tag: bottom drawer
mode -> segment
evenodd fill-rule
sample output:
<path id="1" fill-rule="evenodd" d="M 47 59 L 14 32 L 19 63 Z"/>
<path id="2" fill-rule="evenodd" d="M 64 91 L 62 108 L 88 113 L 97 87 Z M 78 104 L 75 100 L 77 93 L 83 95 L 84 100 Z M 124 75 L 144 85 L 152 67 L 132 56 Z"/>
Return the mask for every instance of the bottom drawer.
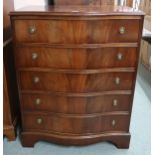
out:
<path id="1" fill-rule="evenodd" d="M 127 113 L 123 114 L 103 115 L 100 114 L 96 115 L 76 115 L 54 114 L 48 115 L 44 113 L 35 113 L 25 112 L 23 116 L 23 130 L 33 130 L 37 131 L 41 130 L 47 132 L 56 132 L 65 133 L 82 134 L 91 133 L 110 132 L 116 132 L 114 131 L 121 132 L 128 132 L 129 128 L 130 115 L 126 114 Z"/>

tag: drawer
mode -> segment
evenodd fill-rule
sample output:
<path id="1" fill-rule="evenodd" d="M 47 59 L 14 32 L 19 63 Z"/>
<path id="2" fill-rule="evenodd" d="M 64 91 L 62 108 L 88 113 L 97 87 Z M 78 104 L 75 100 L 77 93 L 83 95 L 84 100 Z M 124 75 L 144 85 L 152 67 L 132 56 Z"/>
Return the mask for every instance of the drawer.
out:
<path id="1" fill-rule="evenodd" d="M 131 90 L 134 82 L 134 72 L 122 72 L 110 73 L 84 74 L 64 73 L 52 72 L 48 72 L 26 71 L 22 71 L 18 74 L 20 74 L 20 86 L 22 90 L 40 90 L 44 91 L 63 92 L 91 92 L 105 91 L 112 90 Z"/>
<path id="2" fill-rule="evenodd" d="M 59 113 L 78 114 L 84 114 L 99 113 L 103 112 L 122 111 L 130 111 L 131 104 L 132 100 L 132 96 L 130 95 L 112 95 L 92 96 L 84 96 L 80 97 L 74 96 L 61 95 L 41 94 L 33 94 L 29 93 L 27 94 L 22 94 L 21 97 L 21 102 L 24 110 L 32 111 L 34 110 L 54 112 Z"/>
<path id="3" fill-rule="evenodd" d="M 42 43 L 63 44 L 94 44 L 109 43 L 130 42 L 137 42 L 138 40 L 138 36 L 140 24 L 140 20 L 136 19 L 132 20 L 126 19 L 118 19 L 112 20 L 108 19 L 102 20 L 70 20 L 72 21 L 68 20 L 63 19 L 65 20 L 18 20 L 14 21 L 15 35 L 16 42 L 33 43 Z"/>
<path id="4" fill-rule="evenodd" d="M 49 48 L 39 47 L 41 48 L 33 47 L 26 47 L 24 48 L 18 48 L 16 52 L 16 58 L 17 66 L 20 67 L 43 67 L 50 68 L 48 67 L 59 69 L 59 68 L 64 69 L 95 69 L 99 68 L 116 67 L 135 67 L 136 65 L 136 61 L 138 57 L 138 53 L 136 48 L 110 48 L 90 49 L 84 49 L 80 48 L 76 49 L 53 48 Z"/>
<path id="5" fill-rule="evenodd" d="M 128 132 L 129 128 L 129 122 L 130 118 L 129 115 L 107 115 L 105 116 L 101 115 L 81 116 L 63 115 L 57 114 L 49 115 L 41 113 L 40 114 L 38 113 L 33 112 L 33 114 L 31 113 L 25 113 L 23 116 L 23 130 L 32 130 L 34 129 L 35 131 L 40 130 L 48 132 L 69 133 L 78 134 L 95 133 L 104 132 L 121 131 Z"/>

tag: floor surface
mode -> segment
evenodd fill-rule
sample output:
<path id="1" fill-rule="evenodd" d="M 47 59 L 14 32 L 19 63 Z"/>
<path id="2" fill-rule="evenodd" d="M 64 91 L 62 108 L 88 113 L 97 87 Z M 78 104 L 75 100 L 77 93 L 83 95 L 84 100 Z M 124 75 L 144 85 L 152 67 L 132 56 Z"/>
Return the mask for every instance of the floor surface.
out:
<path id="1" fill-rule="evenodd" d="M 128 149 L 118 149 L 113 145 L 109 143 L 105 142 L 100 142 L 100 143 L 87 146 L 80 147 L 70 146 L 64 147 L 66 146 L 57 145 L 50 143 L 44 142 L 40 142 L 36 143 L 34 148 L 23 148 L 21 145 L 19 137 L 17 137 L 16 141 L 10 142 L 9 143 L 5 137 L 3 141 L 4 155 L 151 155 L 150 151 L 151 149 L 151 143 L 150 138 L 151 140 L 150 129 L 151 124 L 150 120 L 151 108 L 150 99 L 147 95 L 143 89 L 143 87 L 140 83 L 138 78 L 136 86 L 134 101 L 133 106 L 133 111 L 131 120 L 130 131 L 132 136 L 131 139 L 130 148 Z"/>

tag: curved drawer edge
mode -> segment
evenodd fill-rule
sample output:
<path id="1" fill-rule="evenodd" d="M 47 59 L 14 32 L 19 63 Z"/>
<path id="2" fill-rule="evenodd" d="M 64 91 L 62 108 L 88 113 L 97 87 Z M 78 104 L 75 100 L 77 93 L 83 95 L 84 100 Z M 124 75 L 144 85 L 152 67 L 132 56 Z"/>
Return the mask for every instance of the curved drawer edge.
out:
<path id="1" fill-rule="evenodd" d="M 138 43 L 137 42 L 133 42 L 129 43 L 131 42 L 119 43 L 110 43 L 94 44 L 61 44 L 41 43 L 37 42 L 39 43 L 29 43 L 23 42 L 25 43 L 20 43 L 15 46 L 18 47 L 47 47 L 54 48 L 52 47 L 57 48 L 69 48 L 67 49 L 72 48 L 98 48 L 113 47 L 138 47 Z"/>
<path id="2" fill-rule="evenodd" d="M 84 145 L 93 144 L 102 141 L 108 141 L 112 143 L 118 147 L 119 148 L 129 148 L 130 138 L 130 133 L 117 133 L 95 134 L 87 136 L 77 136 L 69 135 L 57 134 L 38 132 L 22 132 L 21 137 L 22 141 L 22 145 L 25 147 L 33 147 L 35 143 L 41 140 L 44 141 L 53 142 L 58 144 L 67 145 Z"/>
<path id="3" fill-rule="evenodd" d="M 43 94 L 56 95 L 61 96 L 76 97 L 91 97 L 96 96 L 111 95 L 121 95 L 119 94 L 126 95 L 124 94 L 129 95 L 133 94 L 132 93 L 132 90 L 116 90 L 108 91 L 94 92 L 80 93 L 64 92 L 56 92 L 48 91 L 28 90 L 21 90 L 21 94 L 29 94 L 27 93 L 36 94 Z"/>
<path id="4" fill-rule="evenodd" d="M 121 72 L 123 73 L 130 72 L 128 73 L 132 72 L 131 73 L 133 72 L 134 74 L 135 70 L 136 72 L 135 67 L 119 68 L 120 67 L 116 68 L 110 68 L 94 69 L 75 69 L 77 70 L 73 69 L 61 69 L 45 68 L 41 68 L 33 67 L 31 68 L 25 67 L 21 68 L 18 68 L 18 71 L 21 72 L 35 72 L 50 73 L 58 73 L 62 74 L 60 73 L 71 74 L 97 74 L 107 73 L 111 73 L 114 72 L 112 73 L 119 72 L 117 73 Z"/>
<path id="5" fill-rule="evenodd" d="M 105 112 L 99 113 L 83 114 L 76 114 L 60 113 L 55 112 L 39 111 L 23 111 L 23 114 L 37 116 L 35 115 L 46 116 L 51 116 L 49 117 L 54 116 L 66 118 L 93 118 L 97 117 L 110 116 L 120 115 L 123 116 L 130 116 L 130 112 L 128 111 L 119 111 Z"/>

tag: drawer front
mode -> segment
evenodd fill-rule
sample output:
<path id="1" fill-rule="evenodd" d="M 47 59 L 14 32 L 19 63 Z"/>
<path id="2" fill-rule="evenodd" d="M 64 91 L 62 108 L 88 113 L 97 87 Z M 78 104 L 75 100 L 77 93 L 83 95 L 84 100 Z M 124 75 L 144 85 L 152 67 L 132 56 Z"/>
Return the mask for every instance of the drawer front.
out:
<path id="1" fill-rule="evenodd" d="M 49 67 L 59 69 L 95 69 L 99 68 L 116 67 L 135 67 L 138 53 L 137 54 L 136 48 L 111 48 L 91 49 L 73 49 L 53 48 L 47 48 L 27 47 L 25 48 L 18 48 L 16 55 L 17 66 L 20 67 Z"/>
<path id="2" fill-rule="evenodd" d="M 47 94 L 22 94 L 21 97 L 21 102 L 24 110 L 28 110 L 29 111 L 34 110 L 54 112 L 58 113 L 77 114 L 85 114 L 98 113 L 116 111 L 130 111 L 130 106 L 132 99 L 131 95 L 109 95 L 97 96 L 93 96 L 87 97 L 89 96 L 81 97 L 77 97 L 63 96 Z"/>
<path id="3" fill-rule="evenodd" d="M 22 90 L 41 90 L 46 91 L 67 92 L 95 92 L 99 91 L 118 90 L 131 90 L 133 85 L 134 74 L 133 72 L 113 73 L 109 73 L 89 74 L 76 74 L 64 73 L 44 72 L 36 72 L 22 71 L 24 72 L 20 72 L 20 85 Z"/>
<path id="4" fill-rule="evenodd" d="M 89 43 L 90 44 L 105 43 L 132 42 L 137 42 L 138 40 L 138 36 L 139 30 L 140 20 L 131 20 L 127 19 L 127 20 L 123 19 L 119 20 L 115 19 L 116 20 L 78 20 L 80 21 L 74 20 L 71 21 L 67 20 L 15 20 L 14 24 L 16 37 L 16 42 L 37 43 L 43 43 L 64 44 L 73 44 L 71 43 L 78 44 L 85 44 Z"/>
<path id="5" fill-rule="evenodd" d="M 120 131 L 128 132 L 129 128 L 129 122 L 130 118 L 129 115 L 119 115 L 99 116 L 84 116 L 80 117 L 68 116 L 59 115 L 55 114 L 51 115 L 35 114 L 35 112 L 32 113 L 24 114 L 24 118 L 23 129 L 26 130 L 34 129 L 35 131 L 40 130 L 51 132 L 70 133 L 76 134 L 95 133 L 103 132 Z"/>

